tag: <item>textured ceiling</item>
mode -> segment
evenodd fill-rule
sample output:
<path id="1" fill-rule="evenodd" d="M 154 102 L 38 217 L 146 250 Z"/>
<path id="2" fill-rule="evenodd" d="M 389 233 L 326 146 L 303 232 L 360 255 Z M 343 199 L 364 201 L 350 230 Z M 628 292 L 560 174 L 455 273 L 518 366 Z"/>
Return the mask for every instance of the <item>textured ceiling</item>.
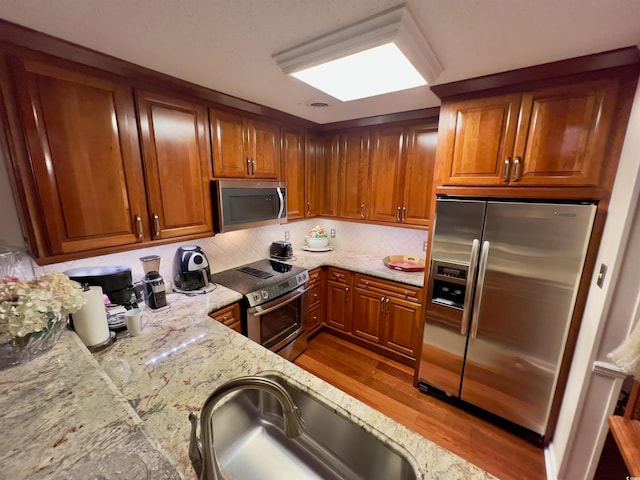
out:
<path id="1" fill-rule="evenodd" d="M 322 123 L 436 106 L 440 102 L 426 87 L 350 102 L 342 103 L 282 73 L 270 56 L 275 53 L 401 3 L 397 0 L 0 0 L 0 18 L 46 33 L 206 87 Z M 445 68 L 435 83 L 443 83 L 629 46 L 640 44 L 640 0 L 406 0 L 407 5 Z M 318 100 L 329 103 L 329 108 L 311 108 L 307 103 Z"/>

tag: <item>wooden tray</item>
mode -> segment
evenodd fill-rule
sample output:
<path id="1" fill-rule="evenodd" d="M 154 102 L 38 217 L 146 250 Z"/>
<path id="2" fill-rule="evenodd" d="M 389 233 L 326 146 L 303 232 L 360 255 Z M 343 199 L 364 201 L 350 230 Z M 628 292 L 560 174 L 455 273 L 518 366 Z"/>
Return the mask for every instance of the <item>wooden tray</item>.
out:
<path id="1" fill-rule="evenodd" d="M 395 270 L 407 272 L 415 272 L 424 271 L 425 265 L 425 261 L 424 259 L 411 256 L 401 255 L 391 255 L 393 256 L 388 256 L 383 259 L 383 263 L 389 268 Z"/>

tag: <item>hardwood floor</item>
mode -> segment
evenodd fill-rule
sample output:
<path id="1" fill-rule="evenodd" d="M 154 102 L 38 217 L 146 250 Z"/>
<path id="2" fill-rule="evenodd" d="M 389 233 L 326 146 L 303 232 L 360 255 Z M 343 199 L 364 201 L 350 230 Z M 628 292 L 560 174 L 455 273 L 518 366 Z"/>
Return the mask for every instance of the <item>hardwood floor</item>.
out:
<path id="1" fill-rule="evenodd" d="M 543 454 L 542 450 L 511 434 L 442 401 L 424 394 L 413 387 L 413 372 L 411 368 L 343 340 L 323 331 L 311 339 L 305 352 L 295 360 L 296 364 L 409 428 L 501 479 L 546 480 Z"/>

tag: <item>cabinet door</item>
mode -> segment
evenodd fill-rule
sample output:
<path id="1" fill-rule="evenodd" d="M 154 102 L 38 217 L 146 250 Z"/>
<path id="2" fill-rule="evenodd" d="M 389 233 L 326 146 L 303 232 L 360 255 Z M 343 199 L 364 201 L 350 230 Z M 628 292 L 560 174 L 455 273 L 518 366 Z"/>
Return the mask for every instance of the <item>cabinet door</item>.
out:
<path id="1" fill-rule="evenodd" d="M 212 221 L 209 182 L 212 176 L 210 156 L 206 138 L 206 110 L 203 106 L 147 92 L 137 92 L 137 98 L 151 218 L 152 234 L 154 239 L 177 237 L 186 235 L 212 232 Z"/>
<path id="2" fill-rule="evenodd" d="M 411 128 L 409 135 L 404 180 L 404 187 L 402 204 L 403 208 L 402 217 L 403 222 L 408 224 L 429 226 L 431 206 L 434 199 L 433 186 L 433 176 L 438 132 L 436 128 L 430 127 Z"/>
<path id="3" fill-rule="evenodd" d="M 322 180 L 323 160 L 323 150 L 322 139 L 318 137 L 307 136 L 305 142 L 305 217 L 318 216 L 321 212 L 321 207 L 323 188 Z M 286 177 L 286 162 L 285 164 L 285 179 Z"/>
<path id="4" fill-rule="evenodd" d="M 319 212 L 321 215 L 334 216 L 338 216 L 339 179 L 340 175 L 339 160 L 339 139 L 336 135 L 323 140 L 322 155 L 322 161 L 318 179 L 320 191 L 320 201 L 321 207 Z"/>
<path id="5" fill-rule="evenodd" d="M 402 221 L 402 203 L 403 199 L 401 193 L 403 176 L 404 154 L 406 147 L 407 136 L 404 129 L 396 127 L 374 131 L 371 158 L 371 181 L 369 187 L 369 200 L 368 219 L 375 221 L 392 222 L 397 223 Z"/>
<path id="6" fill-rule="evenodd" d="M 419 337 L 421 317 L 421 308 L 419 304 L 396 298 L 390 298 L 387 307 L 387 313 L 385 317 L 383 337 L 382 343 L 387 347 L 406 355 L 416 358 L 417 352 L 419 348 L 421 339 Z"/>
<path id="7" fill-rule="evenodd" d="M 385 304 L 383 296 L 365 290 L 354 288 L 353 301 L 351 332 L 356 336 L 379 344 L 382 337 L 382 327 Z"/>
<path id="8" fill-rule="evenodd" d="M 280 137 L 278 125 L 263 121 L 257 120 L 250 120 L 249 137 L 251 141 L 251 157 L 253 161 L 252 174 L 255 178 L 274 179 L 280 178 Z"/>
<path id="9" fill-rule="evenodd" d="M 369 155 L 369 132 L 348 133 L 341 137 L 339 154 L 340 172 L 339 216 L 345 218 L 366 219 L 366 207 Z"/>
<path id="10" fill-rule="evenodd" d="M 286 183 L 287 203 L 287 215 L 289 219 L 303 218 L 306 212 L 305 189 L 305 154 L 303 142 L 304 138 L 303 133 L 295 130 L 282 128 L 282 149 L 283 171 L 283 179 Z"/>
<path id="11" fill-rule="evenodd" d="M 604 160 L 607 140 L 613 119 L 617 90 L 617 80 L 599 80 L 536 90 L 524 94 L 522 99 L 521 122 L 518 128 L 513 160 L 521 163 L 512 169 L 511 180 L 513 184 L 534 185 L 598 186 L 600 177 L 600 173 Z"/>
<path id="12" fill-rule="evenodd" d="M 245 118 L 236 114 L 210 109 L 210 120 L 213 149 L 213 166 L 214 176 L 219 177 L 244 178 L 250 175 L 251 171 L 250 154 L 244 150 L 249 148 L 249 139 L 246 131 L 247 127 Z"/>
<path id="13" fill-rule="evenodd" d="M 450 103 L 443 106 L 441 113 L 444 119 L 440 123 L 439 134 L 444 136 L 442 183 L 446 185 L 496 185 L 508 181 L 508 174 L 505 170 L 507 159 L 512 155 L 521 96 L 516 94 Z"/>
<path id="14" fill-rule="evenodd" d="M 133 244 L 148 238 L 147 212 L 142 165 L 139 150 L 133 96 L 130 88 L 102 78 L 37 61 L 12 59 L 11 64 L 23 120 L 27 145 L 35 184 L 33 207 L 46 234 L 47 253 L 38 252 L 38 256 L 95 250 L 100 248 Z"/>
<path id="15" fill-rule="evenodd" d="M 335 282 L 327 282 L 327 324 L 333 327 L 346 331 L 350 331 L 351 294 L 349 286 Z"/>

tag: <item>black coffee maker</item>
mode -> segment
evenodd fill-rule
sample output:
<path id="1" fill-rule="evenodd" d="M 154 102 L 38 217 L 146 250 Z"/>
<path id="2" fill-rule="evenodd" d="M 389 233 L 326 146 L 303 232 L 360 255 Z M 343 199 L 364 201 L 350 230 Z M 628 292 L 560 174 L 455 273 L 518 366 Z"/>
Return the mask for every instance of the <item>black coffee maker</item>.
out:
<path id="1" fill-rule="evenodd" d="M 115 331 L 120 331 L 125 328 L 124 317 L 124 311 L 138 307 L 138 302 L 142 299 L 137 296 L 132 283 L 132 277 L 131 268 L 124 266 L 105 266 L 103 267 L 85 267 L 67 270 L 63 273 L 71 279 L 81 284 L 101 287 L 103 292 L 108 298 L 109 304 L 105 306 L 109 329 Z"/>

